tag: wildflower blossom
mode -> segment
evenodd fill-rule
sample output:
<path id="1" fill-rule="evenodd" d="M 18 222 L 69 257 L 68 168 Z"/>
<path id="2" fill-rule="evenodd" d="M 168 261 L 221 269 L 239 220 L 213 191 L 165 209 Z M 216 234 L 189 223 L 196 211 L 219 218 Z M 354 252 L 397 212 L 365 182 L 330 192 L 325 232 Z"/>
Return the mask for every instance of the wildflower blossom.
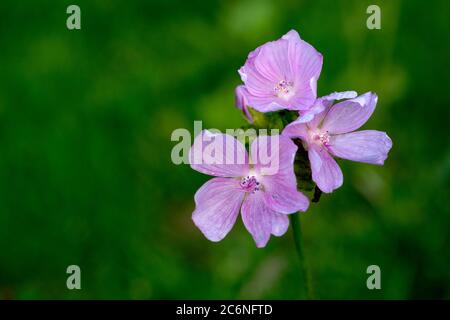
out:
<path id="1" fill-rule="evenodd" d="M 291 30 L 280 39 L 264 44 L 250 53 L 243 67 L 240 68 L 239 73 L 247 91 L 246 97 L 250 106 L 261 112 L 270 112 L 283 109 L 307 111 L 312 106 L 316 99 L 316 89 L 322 66 L 322 55 L 309 44 L 301 39 L 299 35 L 295 30 Z"/>
<path id="2" fill-rule="evenodd" d="M 265 247 L 271 235 L 280 236 L 286 232 L 289 224 L 287 215 L 299 211 L 306 211 L 309 204 L 308 198 L 297 190 L 297 183 L 293 168 L 294 158 L 298 147 L 288 138 L 283 136 L 258 136 L 250 146 L 250 157 L 242 144 L 231 135 L 221 134 L 214 134 L 204 129 L 196 138 L 190 152 L 191 167 L 195 170 L 215 177 L 204 184 L 195 194 L 195 209 L 192 218 L 196 225 L 210 241 L 220 241 L 226 236 L 235 223 L 240 211 L 245 226 L 254 239 L 258 247 Z M 276 171 L 269 167 L 264 155 L 276 163 Z M 274 138 L 278 143 L 273 144 Z"/>
<path id="3" fill-rule="evenodd" d="M 284 129 L 283 134 L 289 137 L 302 139 L 307 150 L 312 172 L 312 179 L 323 192 L 331 192 L 341 186 L 343 182 L 343 177 L 341 169 L 333 158 L 334 157 L 372 164 L 382 165 L 387 157 L 388 153 L 392 146 L 392 142 L 386 133 L 373 130 L 354 131 L 361 127 L 371 116 L 376 106 L 378 98 L 376 94 L 369 92 L 358 97 L 340 102 L 332 105 L 332 99 L 346 97 L 353 94 L 346 93 L 342 94 L 336 93 L 323 99 L 319 99 L 318 103 L 323 105 L 324 110 L 307 123 L 301 118 L 291 123 Z"/>

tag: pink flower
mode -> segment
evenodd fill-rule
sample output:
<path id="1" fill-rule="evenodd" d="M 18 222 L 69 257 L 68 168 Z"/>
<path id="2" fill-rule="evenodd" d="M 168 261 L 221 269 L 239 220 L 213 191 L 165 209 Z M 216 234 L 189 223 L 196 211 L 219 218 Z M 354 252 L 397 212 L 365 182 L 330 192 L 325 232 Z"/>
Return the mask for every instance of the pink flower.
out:
<path id="1" fill-rule="evenodd" d="M 305 196 L 297 190 L 297 183 L 293 168 L 294 158 L 298 147 L 288 138 L 283 136 L 259 136 L 252 143 L 250 149 L 250 158 L 242 144 L 232 136 L 223 134 L 214 134 L 204 129 L 196 138 L 190 152 L 191 167 L 195 170 L 215 177 L 204 184 L 195 194 L 195 202 L 196 206 L 192 218 L 195 224 L 209 240 L 216 242 L 222 240 L 232 228 L 240 212 L 245 226 L 255 240 L 257 247 L 265 247 L 271 235 L 280 236 L 286 232 L 289 224 L 287 215 L 299 211 L 304 211 L 308 208 L 309 202 Z M 265 156 L 276 163 L 276 171 L 268 166 Z"/>
<path id="2" fill-rule="evenodd" d="M 272 42 L 269 42 L 259 47 L 250 53 L 243 67 L 240 68 L 239 73 L 247 91 L 247 97 L 249 105 L 253 108 L 261 112 L 269 112 L 283 109 L 296 110 L 308 110 L 316 100 L 316 91 L 317 81 L 320 75 L 322 64 L 322 55 L 318 52 L 309 44 L 301 39 L 296 30 L 291 30 L 280 39 Z"/>
<path id="3" fill-rule="evenodd" d="M 324 99 L 319 99 L 324 105 L 324 110 L 318 114 L 310 122 L 305 123 L 300 118 L 284 128 L 283 134 L 289 137 L 302 139 L 307 150 L 312 172 L 312 179 L 322 191 L 328 193 L 340 187 L 343 182 L 342 171 L 332 156 L 359 162 L 381 165 L 383 164 L 392 145 L 391 139 L 383 132 L 373 130 L 353 131 L 358 129 L 369 119 L 375 108 L 378 98 L 376 94 L 369 92 L 358 97 L 337 103 L 333 105 L 329 98 L 343 98 L 349 93 L 336 93 Z"/>
<path id="4" fill-rule="evenodd" d="M 245 118 L 251 123 L 253 123 L 253 118 L 248 108 L 248 104 L 247 97 L 248 93 L 246 88 L 242 85 L 239 86 L 235 88 L 235 103 L 236 107 L 242 111 L 244 115 Z"/>

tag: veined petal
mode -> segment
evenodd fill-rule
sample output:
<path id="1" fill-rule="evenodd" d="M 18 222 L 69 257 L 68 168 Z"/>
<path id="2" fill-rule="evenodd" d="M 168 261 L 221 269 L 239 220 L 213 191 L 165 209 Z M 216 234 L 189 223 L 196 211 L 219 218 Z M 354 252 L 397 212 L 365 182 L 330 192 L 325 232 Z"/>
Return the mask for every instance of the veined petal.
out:
<path id="1" fill-rule="evenodd" d="M 334 92 L 325 96 L 324 96 L 319 99 L 322 99 L 331 101 L 347 99 L 352 99 L 357 97 L 357 92 L 355 91 L 345 91 L 341 92 Z"/>
<path id="2" fill-rule="evenodd" d="M 309 200 L 305 195 L 297 190 L 297 183 L 292 164 L 291 168 L 283 168 L 278 174 L 270 176 L 263 176 L 262 182 L 264 190 L 264 198 L 268 207 L 277 212 L 284 214 L 289 214 L 301 211 L 306 211 L 309 205 Z"/>
<path id="3" fill-rule="evenodd" d="M 289 51 L 289 60 L 291 64 L 291 68 L 296 76 L 296 80 L 300 80 L 302 83 L 306 83 L 310 86 L 310 81 L 313 77 L 317 81 L 319 78 L 323 62 L 323 56 L 312 46 L 306 42 L 302 40 L 294 42 L 290 42 Z"/>
<path id="4" fill-rule="evenodd" d="M 241 213 L 243 222 L 246 228 L 252 236 L 258 248 L 265 247 L 270 237 L 272 230 L 272 218 L 273 212 L 270 208 L 266 206 L 263 197 L 262 192 L 259 191 L 253 194 L 249 194 L 244 201 L 242 205 Z"/>
<path id="5" fill-rule="evenodd" d="M 268 112 L 278 111 L 279 110 L 286 109 L 290 106 L 289 102 L 283 100 L 275 97 L 272 95 L 261 96 L 257 96 L 250 94 L 248 96 L 248 101 L 250 106 L 256 110 L 263 113 Z"/>
<path id="6" fill-rule="evenodd" d="M 326 193 L 329 193 L 338 188 L 342 185 L 343 181 L 343 177 L 342 172 L 340 168 L 336 162 L 324 147 L 320 147 L 313 144 L 308 144 L 308 156 L 310 161 L 313 181 L 316 183 L 320 190 Z"/>
<path id="7" fill-rule="evenodd" d="M 273 210 L 282 213 L 287 214 L 306 210 L 309 204 L 308 199 L 301 193 L 297 189 L 297 183 L 293 166 L 296 152 L 298 148 L 288 137 L 282 135 L 280 136 L 260 136 L 254 140 L 251 146 L 251 158 L 254 163 L 254 169 L 259 177 L 264 193 L 264 199 L 267 205 Z"/>
<path id="8" fill-rule="evenodd" d="M 256 69 L 253 63 L 246 63 L 239 71 L 241 78 L 246 80 L 244 82 L 249 93 L 257 97 L 262 97 L 273 96 L 273 89 L 275 84 L 272 80 L 265 77 L 261 74 Z M 256 107 L 253 104 L 252 107 Z"/>
<path id="9" fill-rule="evenodd" d="M 325 96 L 318 98 L 313 106 L 310 111 L 303 113 L 300 110 L 300 115 L 299 119 L 303 119 L 308 120 L 308 127 L 312 129 L 315 129 L 320 126 L 324 118 L 327 114 L 333 104 L 334 100 L 340 100 L 344 99 L 355 98 L 358 94 L 354 91 L 345 91 L 343 92 L 335 92 Z M 309 119 L 312 117 L 314 119 Z"/>
<path id="10" fill-rule="evenodd" d="M 321 113 L 326 109 L 326 105 L 322 100 L 318 99 L 316 101 L 310 109 L 303 111 L 299 111 L 299 117 L 294 121 L 297 123 L 306 123 L 310 122 L 314 119 L 317 114 L 317 116 Z"/>
<path id="11" fill-rule="evenodd" d="M 243 111 L 244 115 L 249 122 L 253 124 L 253 118 L 249 110 L 248 109 L 248 102 L 247 95 L 248 97 L 248 92 L 244 85 L 240 85 L 236 87 L 235 92 L 235 103 L 237 108 Z"/>
<path id="12" fill-rule="evenodd" d="M 273 83 L 277 83 L 281 80 L 286 79 L 292 79 L 292 73 L 290 64 L 288 58 L 288 51 L 289 41 L 283 39 L 279 39 L 279 40 L 267 43 L 260 47 L 261 48 L 258 54 L 255 58 L 254 63 L 256 70 L 263 76 L 267 79 L 271 80 Z"/>
<path id="13" fill-rule="evenodd" d="M 298 42 L 302 40 L 301 39 L 297 31 L 293 29 L 292 29 L 286 33 L 286 34 L 282 36 L 282 40 L 283 39 L 290 41 Z"/>
<path id="14" fill-rule="evenodd" d="M 272 227 L 271 232 L 274 236 L 278 236 L 279 237 L 285 234 L 289 226 L 289 219 L 287 215 L 274 212 L 272 212 L 271 217 L 272 215 L 271 221 L 272 219 Z"/>
<path id="15" fill-rule="evenodd" d="M 328 147 L 331 153 L 337 157 L 354 161 L 380 165 L 384 164 L 387 157 L 388 153 L 392 146 L 392 141 L 385 132 L 383 132 L 372 130 L 365 130 L 350 133 L 331 136 Z"/>
<path id="16" fill-rule="evenodd" d="M 289 61 L 291 65 L 291 68 L 294 79 L 296 93 L 295 98 L 296 98 L 297 110 L 303 110 L 310 107 L 314 102 L 317 97 L 316 86 L 317 88 L 317 82 L 320 76 L 323 62 L 323 57 L 316 49 L 306 42 L 302 40 L 297 42 L 291 41 L 289 44 Z"/>
<path id="17" fill-rule="evenodd" d="M 249 53 L 246 61 L 244 65 L 238 70 L 239 76 L 240 74 L 241 79 L 245 84 L 247 80 L 247 68 L 249 65 L 253 65 L 254 61 L 254 58 L 258 55 L 260 48 L 259 46 L 258 48 L 257 48 Z"/>
<path id="18" fill-rule="evenodd" d="M 320 99 L 317 99 L 315 104 L 317 104 L 321 106 L 322 111 L 316 114 L 315 114 L 313 119 L 307 123 L 308 128 L 314 130 L 319 127 L 320 127 L 323 121 L 323 120 L 328 112 L 330 107 L 332 106 L 332 102 L 333 101 L 324 99 L 318 98 Z M 315 108 L 319 109 L 319 106 Z"/>
<path id="19" fill-rule="evenodd" d="M 209 240 L 216 242 L 222 240 L 232 228 L 239 213 L 245 193 L 240 187 L 238 179 L 228 178 L 213 178 L 207 182 L 196 192 L 195 197 L 196 208 L 193 213 L 192 218 L 195 224 Z"/>
<path id="20" fill-rule="evenodd" d="M 290 138 L 299 138 L 303 140 L 303 141 L 307 141 L 308 139 L 308 127 L 306 123 L 303 123 L 303 119 L 298 119 L 293 122 L 292 122 L 285 127 L 282 133 L 282 135 L 286 136 Z"/>
<path id="21" fill-rule="evenodd" d="M 213 133 L 207 130 L 203 130 L 195 139 L 192 147 L 191 147 L 189 156 L 191 167 L 195 170 L 209 175 L 221 177 L 241 177 L 246 175 L 249 169 L 247 152 L 241 142 L 236 139 L 232 136 L 224 134 Z"/>
<path id="22" fill-rule="evenodd" d="M 273 136 L 258 136 L 252 143 L 250 150 L 251 159 L 255 170 L 260 175 L 273 175 L 283 171 L 287 168 L 293 168 L 293 162 L 298 148 L 288 137 L 281 135 L 275 135 Z"/>
<path id="23" fill-rule="evenodd" d="M 340 102 L 331 107 L 329 111 L 326 115 L 323 121 L 322 129 L 327 131 L 331 134 L 336 134 L 347 133 L 358 129 L 370 118 L 376 106 L 378 98 L 376 94 L 371 92 L 368 92 L 356 98 Z"/>

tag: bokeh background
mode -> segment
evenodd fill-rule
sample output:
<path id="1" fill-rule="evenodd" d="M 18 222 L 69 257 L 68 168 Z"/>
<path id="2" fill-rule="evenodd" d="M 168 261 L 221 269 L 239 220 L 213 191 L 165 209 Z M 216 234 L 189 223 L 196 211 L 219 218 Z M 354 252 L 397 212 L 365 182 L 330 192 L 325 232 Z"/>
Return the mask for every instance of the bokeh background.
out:
<path id="1" fill-rule="evenodd" d="M 214 299 L 303 299 L 304 295 L 291 230 L 282 238 L 272 238 L 265 249 L 257 249 L 240 221 L 223 242 L 209 243 L 191 222 L 194 192 L 209 178 L 184 166 L 171 163 L 171 132 L 178 127 L 193 130 L 193 120 L 203 120 L 204 128 L 239 128 L 245 121 L 234 105 L 233 89 L 240 81 L 237 71 L 250 51 L 262 43 L 276 39 L 293 27 L 325 57 L 318 89 L 320 96 L 338 90 L 376 91 L 380 98 L 375 114 L 364 127 L 387 131 L 395 144 L 384 167 L 340 161 L 344 174 L 344 185 L 332 194 L 326 195 L 301 217 L 307 262 L 311 272 L 314 296 L 321 299 L 387 299 L 450 298 L 450 214 L 448 205 L 450 169 L 449 130 L 449 5 L 448 1 L 390 1 L 280 1 L 258 0 L 232 1 L 117 1 L 101 0 L 57 1 L 0 1 L 0 299 L 160 299 L 165 298 Z M 69 31 L 66 27 L 66 7 L 74 2 L 82 8 L 82 31 Z M 82 290 L 69 291 L 66 287 L 66 267 L 72 264 L 81 266 Z M 366 29 L 366 7 L 372 3 L 381 6 L 382 30 Z M 366 289 L 366 267 L 372 264 L 381 266 L 382 290 Z"/>

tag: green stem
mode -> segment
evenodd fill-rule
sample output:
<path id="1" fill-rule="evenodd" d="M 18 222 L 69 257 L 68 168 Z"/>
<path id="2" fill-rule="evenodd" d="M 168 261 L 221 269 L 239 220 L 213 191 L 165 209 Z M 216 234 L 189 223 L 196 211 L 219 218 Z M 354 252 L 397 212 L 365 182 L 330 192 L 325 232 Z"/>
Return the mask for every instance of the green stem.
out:
<path id="1" fill-rule="evenodd" d="M 294 241 L 297 254 L 299 258 L 300 268 L 301 280 L 304 285 L 304 288 L 307 299 L 311 299 L 313 298 L 311 290 L 310 279 L 309 274 L 307 268 L 307 264 L 305 260 L 303 246 L 303 242 L 302 238 L 301 227 L 300 214 L 296 213 L 289 216 L 290 218 L 293 234 Z"/>

